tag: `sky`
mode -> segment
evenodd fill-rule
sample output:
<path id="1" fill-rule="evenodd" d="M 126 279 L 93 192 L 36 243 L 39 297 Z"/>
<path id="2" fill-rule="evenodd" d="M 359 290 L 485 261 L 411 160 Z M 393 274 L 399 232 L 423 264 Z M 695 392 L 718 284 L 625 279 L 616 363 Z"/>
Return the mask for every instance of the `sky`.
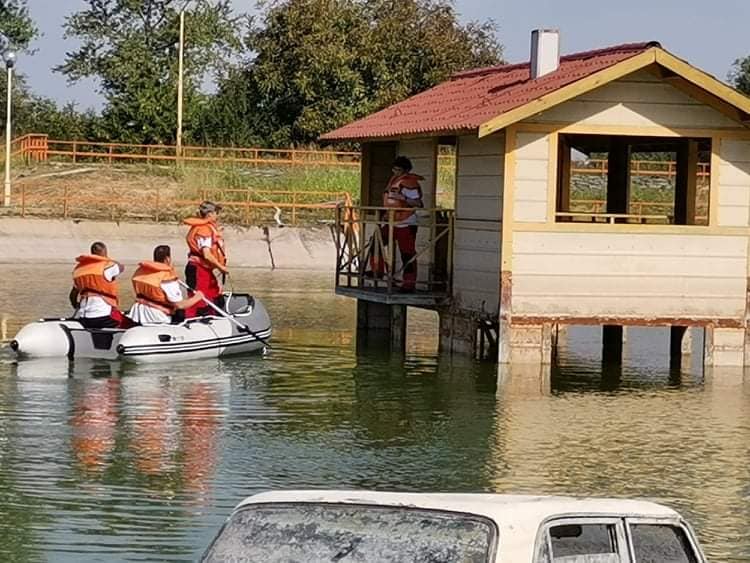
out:
<path id="1" fill-rule="evenodd" d="M 505 57 L 510 63 L 528 60 L 530 30 L 537 28 L 557 28 L 560 32 L 562 54 L 597 48 L 620 43 L 656 40 L 671 52 L 723 80 L 737 57 L 750 55 L 750 36 L 747 31 L 750 20 L 750 0 L 714 0 L 710 2 L 690 0 L 454 0 L 462 21 L 493 19 L 499 26 L 498 36 L 505 49 Z M 89 80 L 69 85 L 64 76 L 52 72 L 51 68 L 63 62 L 66 52 L 76 48 L 75 39 L 63 39 L 64 16 L 83 8 L 84 0 L 28 0 L 31 13 L 43 35 L 32 46 L 38 50 L 34 55 L 19 55 L 18 70 L 26 75 L 34 92 L 62 102 L 75 102 L 80 109 L 101 108 L 102 100 L 95 81 Z M 232 0 L 238 11 L 253 12 L 255 0 Z"/>

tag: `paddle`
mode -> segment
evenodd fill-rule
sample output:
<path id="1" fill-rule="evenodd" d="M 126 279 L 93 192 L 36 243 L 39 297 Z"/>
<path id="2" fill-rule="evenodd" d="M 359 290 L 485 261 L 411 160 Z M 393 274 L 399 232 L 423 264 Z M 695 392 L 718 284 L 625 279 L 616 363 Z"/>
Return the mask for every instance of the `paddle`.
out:
<path id="1" fill-rule="evenodd" d="M 206 304 L 222 317 L 226 318 L 236 325 L 240 331 L 248 333 L 254 337 L 270 349 L 271 347 L 266 340 L 261 337 L 255 332 L 245 325 L 241 323 L 229 314 L 217 306 L 211 301 L 203 297 L 202 301 Z M 191 292 L 194 290 L 181 280 L 177 280 L 180 285 Z"/>

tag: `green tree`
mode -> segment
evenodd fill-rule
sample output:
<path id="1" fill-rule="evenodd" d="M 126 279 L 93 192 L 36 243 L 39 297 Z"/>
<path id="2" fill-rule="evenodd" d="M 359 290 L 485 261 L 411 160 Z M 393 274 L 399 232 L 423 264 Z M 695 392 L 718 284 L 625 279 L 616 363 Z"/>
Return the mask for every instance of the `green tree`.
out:
<path id="1" fill-rule="evenodd" d="M 0 53 L 9 49 L 20 50 L 27 50 L 30 44 L 38 35 L 38 29 L 29 15 L 29 11 L 27 5 L 27 0 L 0 0 Z"/>
<path id="2" fill-rule="evenodd" d="M 750 55 L 736 60 L 730 73 L 729 78 L 733 85 L 738 89 L 746 94 L 750 95 Z"/>
<path id="3" fill-rule="evenodd" d="M 232 14 L 230 0 L 195 0 L 191 3 L 184 0 L 86 0 L 87 8 L 68 17 L 65 24 L 66 36 L 78 38 L 82 43 L 77 50 L 68 54 L 63 64 L 55 69 L 73 82 L 86 76 L 98 79 L 106 102 L 101 121 L 112 138 L 130 142 L 165 143 L 174 141 L 176 123 L 179 22 L 179 11 L 185 9 L 186 29 L 184 79 L 184 111 L 185 137 L 188 142 L 193 135 L 193 126 L 203 98 L 199 88 L 210 73 L 219 71 L 240 45 L 239 38 L 241 20 Z"/>
<path id="4" fill-rule="evenodd" d="M 429 88 L 459 70 L 495 64 L 501 61 L 502 49 L 495 36 L 496 28 L 492 22 L 461 24 L 451 0 L 284 0 L 265 4 L 260 24 L 253 27 L 246 38 L 246 48 L 252 55 L 241 67 L 228 75 L 211 103 L 203 124 L 205 138 L 217 143 L 241 143 L 251 139 L 261 139 L 273 145 L 302 144 L 314 142 L 324 132 Z"/>

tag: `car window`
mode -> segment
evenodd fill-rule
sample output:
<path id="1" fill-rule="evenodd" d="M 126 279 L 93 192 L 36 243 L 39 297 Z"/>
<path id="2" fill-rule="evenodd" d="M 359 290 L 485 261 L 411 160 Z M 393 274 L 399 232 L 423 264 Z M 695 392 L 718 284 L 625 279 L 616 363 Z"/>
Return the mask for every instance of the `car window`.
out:
<path id="1" fill-rule="evenodd" d="M 553 563 L 592 562 L 619 562 L 617 539 L 617 530 L 614 524 L 595 523 L 583 524 L 563 524 L 550 527 L 549 534 L 552 553 L 552 559 Z"/>
<path id="2" fill-rule="evenodd" d="M 374 561 L 452 563 L 488 563 L 495 540 L 496 528 L 490 521 L 481 517 L 452 512 L 415 509 L 404 507 L 388 507 L 336 504 L 291 503 L 270 505 L 252 505 L 234 514 L 204 556 L 204 562 L 288 562 L 292 561 L 357 563 Z"/>
<path id="3" fill-rule="evenodd" d="M 630 528 L 635 558 L 635 563 L 697 563 L 697 559 L 684 529 L 672 525 L 654 524 L 631 524 Z"/>

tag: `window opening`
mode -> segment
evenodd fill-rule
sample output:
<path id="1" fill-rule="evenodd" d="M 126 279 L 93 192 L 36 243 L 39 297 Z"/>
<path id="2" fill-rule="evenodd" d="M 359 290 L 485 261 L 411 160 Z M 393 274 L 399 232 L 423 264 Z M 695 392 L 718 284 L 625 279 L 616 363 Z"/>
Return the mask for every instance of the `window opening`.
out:
<path id="1" fill-rule="evenodd" d="M 691 545 L 684 530 L 678 527 L 660 524 L 631 524 L 630 528 L 635 556 L 635 563 L 696 563 L 696 558 Z"/>
<path id="2" fill-rule="evenodd" d="M 561 222 L 627 223 L 644 224 L 707 225 L 710 181 L 711 140 L 707 138 L 634 137 L 626 136 L 583 135 L 560 134 L 559 140 L 556 221 Z"/>

